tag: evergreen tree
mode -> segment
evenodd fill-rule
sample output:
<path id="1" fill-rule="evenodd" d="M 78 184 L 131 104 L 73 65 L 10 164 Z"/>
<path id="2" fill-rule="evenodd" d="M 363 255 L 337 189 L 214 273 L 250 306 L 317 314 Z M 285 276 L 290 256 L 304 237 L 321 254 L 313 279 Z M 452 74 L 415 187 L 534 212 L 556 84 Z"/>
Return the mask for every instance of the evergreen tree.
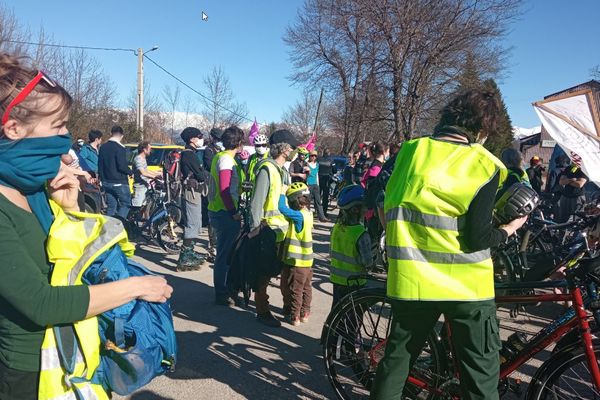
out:
<path id="1" fill-rule="evenodd" d="M 512 123 L 505 104 L 500 91 L 496 83 L 493 79 L 489 79 L 483 82 L 483 89 L 497 93 L 502 104 L 502 114 L 498 123 L 498 130 L 495 135 L 490 136 L 485 143 L 485 147 L 494 154 L 499 157 L 502 151 L 507 148 L 511 147 L 513 140 Z"/>

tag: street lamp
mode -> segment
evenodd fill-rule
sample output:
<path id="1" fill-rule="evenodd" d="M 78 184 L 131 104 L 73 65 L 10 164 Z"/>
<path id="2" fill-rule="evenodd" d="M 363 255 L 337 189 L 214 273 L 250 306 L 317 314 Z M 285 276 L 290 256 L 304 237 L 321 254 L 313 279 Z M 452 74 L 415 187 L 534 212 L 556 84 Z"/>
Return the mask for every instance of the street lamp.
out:
<path id="1" fill-rule="evenodd" d="M 137 128 L 140 133 L 141 141 L 143 141 L 144 115 L 144 99 L 143 74 L 144 76 L 143 67 L 143 62 L 144 52 L 142 48 L 138 48 L 137 52 L 138 60 L 138 68 L 137 73 L 138 77 L 137 86 L 137 113 L 136 122 Z M 148 51 L 146 53 L 154 51 L 158 49 L 158 46 L 154 46 Z"/>

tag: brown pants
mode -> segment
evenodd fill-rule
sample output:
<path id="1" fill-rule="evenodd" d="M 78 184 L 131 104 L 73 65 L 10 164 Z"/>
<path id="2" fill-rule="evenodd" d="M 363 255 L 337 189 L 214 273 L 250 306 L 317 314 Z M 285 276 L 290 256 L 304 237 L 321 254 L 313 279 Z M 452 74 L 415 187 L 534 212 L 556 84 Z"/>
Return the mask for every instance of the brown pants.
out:
<path id="1" fill-rule="evenodd" d="M 312 279 L 313 273 L 311 267 L 296 267 L 285 265 L 282 270 L 281 275 L 281 284 L 280 288 L 282 293 L 284 306 L 283 305 L 284 314 L 290 314 L 294 319 L 305 313 L 310 313 L 310 307 L 312 299 Z"/>
<path id="2" fill-rule="evenodd" d="M 267 289 L 271 278 L 264 277 L 259 279 L 257 291 L 255 293 L 255 303 L 256 311 L 258 315 L 264 315 L 270 312 L 269 309 L 269 303 L 268 301 L 269 297 L 267 293 Z"/>

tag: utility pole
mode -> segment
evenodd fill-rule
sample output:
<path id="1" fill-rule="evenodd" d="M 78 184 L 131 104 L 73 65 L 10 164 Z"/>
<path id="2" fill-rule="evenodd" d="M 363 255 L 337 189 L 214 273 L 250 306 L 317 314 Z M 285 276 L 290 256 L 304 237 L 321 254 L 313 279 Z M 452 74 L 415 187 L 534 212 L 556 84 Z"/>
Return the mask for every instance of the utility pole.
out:
<path id="1" fill-rule="evenodd" d="M 140 141 L 143 141 L 144 137 L 144 78 L 143 61 L 144 53 L 143 48 L 138 48 L 137 53 L 138 58 L 137 73 L 137 110 L 136 124 L 137 128 L 140 133 Z M 158 46 L 155 46 L 151 49 L 147 53 L 158 49 Z"/>
<path id="2" fill-rule="evenodd" d="M 316 133 L 318 125 L 318 121 L 323 97 L 323 93 L 324 91 L 322 87 L 321 89 L 319 99 L 316 112 L 315 121 L 313 131 L 313 133 L 317 134 Z"/>
<path id="3" fill-rule="evenodd" d="M 144 102 L 143 74 L 143 49 L 138 47 L 137 54 L 138 58 L 137 75 L 137 117 L 136 124 L 137 128 L 140 133 L 140 141 L 143 141 L 143 136 Z"/>

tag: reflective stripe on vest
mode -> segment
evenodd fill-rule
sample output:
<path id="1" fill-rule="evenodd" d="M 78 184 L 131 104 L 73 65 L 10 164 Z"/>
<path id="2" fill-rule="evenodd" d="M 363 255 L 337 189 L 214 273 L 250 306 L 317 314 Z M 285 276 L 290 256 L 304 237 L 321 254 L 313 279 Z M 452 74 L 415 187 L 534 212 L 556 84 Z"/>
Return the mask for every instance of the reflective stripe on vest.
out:
<path id="1" fill-rule="evenodd" d="M 208 200 L 209 198 L 208 210 L 215 212 L 227 210 L 219 191 L 220 180 L 217 165 L 220 159 L 224 157 L 232 158 L 231 160 L 238 173 L 241 183 L 242 177 L 239 173 L 239 168 L 237 163 L 231 155 L 225 151 L 223 151 L 216 154 L 212 160 L 210 173 L 211 177 L 211 181 L 209 183 L 209 189 Z M 236 210 L 238 199 L 233 199 Z"/>
<path id="2" fill-rule="evenodd" d="M 99 335 L 97 318 L 93 317 L 73 323 L 69 326 L 47 328 L 43 340 L 41 352 L 40 377 L 38 392 L 38 399 L 50 400 L 67 399 L 88 400 L 92 399 L 105 400 L 109 398 L 101 385 L 90 383 L 92 377 L 100 363 L 100 352 L 101 343 Z M 81 278 L 87 267 L 102 253 L 118 243 L 126 254 L 131 255 L 134 247 L 129 243 L 121 222 L 116 219 L 99 215 L 73 212 L 68 214 L 64 213 L 55 203 L 50 202 L 55 218 L 50 230 L 47 245 L 48 260 L 54 264 L 51 279 L 51 286 L 82 285 Z M 77 344 L 74 350 L 74 364 L 71 370 L 67 371 L 58 349 L 55 332 L 73 335 L 72 342 Z"/>
<path id="3" fill-rule="evenodd" d="M 359 261 L 359 254 L 357 246 L 358 239 L 366 231 L 363 225 L 356 225 L 348 226 L 335 223 L 331 236 L 330 251 L 331 262 L 330 273 L 330 282 L 348 287 L 351 284 L 364 285 L 367 281 L 363 279 L 347 281 L 349 277 L 364 273 L 364 268 Z"/>
<path id="4" fill-rule="evenodd" d="M 482 186 L 486 185 L 499 171 L 501 186 L 508 174 L 502 163 L 480 145 L 455 144 L 430 138 L 421 138 L 404 143 L 396 162 L 395 167 L 386 189 L 385 203 L 386 225 L 386 243 L 389 266 L 388 270 L 387 293 L 390 297 L 405 300 L 455 300 L 470 301 L 494 298 L 493 267 L 489 249 L 469 253 L 463 242 L 466 214 L 472 201 Z M 480 223 L 487 223 L 485 215 Z"/>
<path id="5" fill-rule="evenodd" d="M 276 234 L 276 242 L 281 242 L 285 239 L 289 226 L 287 219 L 279 212 L 279 199 L 282 193 L 283 186 L 282 183 L 282 176 L 279 167 L 275 165 L 274 161 L 268 158 L 259 164 L 258 169 L 264 168 L 268 171 L 269 177 L 269 190 L 263 208 L 264 216 L 264 220 Z"/>
<path id="6" fill-rule="evenodd" d="M 303 218 L 303 228 L 301 232 L 296 232 L 295 224 L 290 222 L 284 245 L 285 246 L 284 261 L 286 265 L 298 267 L 311 267 L 313 264 L 312 231 L 313 225 L 313 217 L 312 212 L 305 210 L 301 210 Z"/>

